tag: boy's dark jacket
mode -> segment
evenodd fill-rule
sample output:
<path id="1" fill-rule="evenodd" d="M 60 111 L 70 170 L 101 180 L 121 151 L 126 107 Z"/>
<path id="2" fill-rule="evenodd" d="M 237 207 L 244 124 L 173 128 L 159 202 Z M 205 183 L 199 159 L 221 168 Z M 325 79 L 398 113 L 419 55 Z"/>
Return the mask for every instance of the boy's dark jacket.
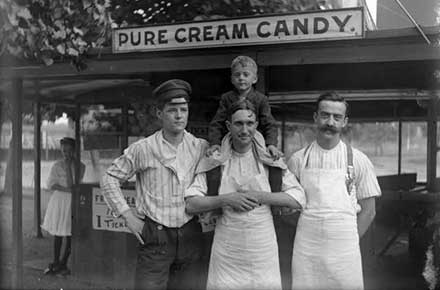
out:
<path id="1" fill-rule="evenodd" d="M 266 146 L 271 145 L 277 146 L 277 137 L 278 131 L 274 117 L 272 116 L 268 98 L 264 95 L 252 88 L 246 97 L 255 107 L 257 112 L 257 119 L 259 124 L 257 129 L 261 132 L 265 139 Z M 208 137 L 210 145 L 220 145 L 223 137 L 227 132 L 225 121 L 227 120 L 228 110 L 232 105 L 235 102 L 239 100 L 239 95 L 234 89 L 233 91 L 229 91 L 222 95 L 216 114 L 210 123 Z"/>

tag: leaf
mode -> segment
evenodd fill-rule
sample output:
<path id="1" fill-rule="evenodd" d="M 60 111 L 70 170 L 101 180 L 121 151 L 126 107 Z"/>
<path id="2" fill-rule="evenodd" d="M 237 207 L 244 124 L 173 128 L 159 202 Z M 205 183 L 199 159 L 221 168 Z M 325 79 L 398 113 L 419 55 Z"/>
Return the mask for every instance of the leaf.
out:
<path id="1" fill-rule="evenodd" d="M 22 8 L 20 8 L 20 9 L 17 13 L 16 15 L 27 20 L 32 19 L 32 16 L 29 10 L 27 9 L 29 8 L 24 7 Z"/>
<path id="2" fill-rule="evenodd" d="M 54 62 L 53 58 L 46 56 L 43 55 L 42 58 L 43 61 L 46 66 L 49 66 L 53 64 Z"/>
<path id="3" fill-rule="evenodd" d="M 84 35 L 84 32 L 80 29 L 76 27 L 73 27 L 73 31 L 78 34 L 82 36 Z"/>
<path id="4" fill-rule="evenodd" d="M 61 54 L 64 55 L 65 53 L 65 48 L 63 44 L 60 44 L 56 46 L 56 50 Z"/>
<path id="5" fill-rule="evenodd" d="M 54 18 L 57 19 L 63 18 L 62 17 L 63 12 L 62 8 L 59 8 L 59 7 L 55 9 L 53 15 Z"/>
<path id="6" fill-rule="evenodd" d="M 63 30 L 57 30 L 59 31 L 55 31 L 52 36 L 53 36 L 54 39 L 65 39 L 66 37 L 66 32 Z"/>
<path id="7" fill-rule="evenodd" d="M 15 14 L 9 14 L 8 12 L 8 19 L 11 24 L 11 25 L 16 26 L 18 26 L 18 20 Z"/>
<path id="8" fill-rule="evenodd" d="M 89 0 L 83 0 L 82 3 L 83 3 L 83 7 L 86 8 L 90 7 L 92 4 L 93 3 Z"/>
<path id="9" fill-rule="evenodd" d="M 68 54 L 72 56 L 79 56 L 79 53 L 76 49 L 72 48 L 68 48 Z"/>

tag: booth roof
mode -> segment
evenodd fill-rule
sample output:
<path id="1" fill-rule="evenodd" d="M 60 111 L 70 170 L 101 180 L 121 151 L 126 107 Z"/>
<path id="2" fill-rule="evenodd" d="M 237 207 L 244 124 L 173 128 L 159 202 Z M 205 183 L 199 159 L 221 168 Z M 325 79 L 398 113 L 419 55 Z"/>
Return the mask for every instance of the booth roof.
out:
<path id="1" fill-rule="evenodd" d="M 23 80 L 23 96 L 25 100 L 56 103 L 72 103 L 80 101 L 88 103 L 101 102 L 114 102 L 122 99 L 121 97 L 141 98 L 143 96 L 151 94 L 151 90 L 149 82 L 139 79 L 110 79 L 88 80 L 66 80 Z M 5 97 L 12 94 L 13 84 L 11 80 L 0 83 L 0 96 Z"/>

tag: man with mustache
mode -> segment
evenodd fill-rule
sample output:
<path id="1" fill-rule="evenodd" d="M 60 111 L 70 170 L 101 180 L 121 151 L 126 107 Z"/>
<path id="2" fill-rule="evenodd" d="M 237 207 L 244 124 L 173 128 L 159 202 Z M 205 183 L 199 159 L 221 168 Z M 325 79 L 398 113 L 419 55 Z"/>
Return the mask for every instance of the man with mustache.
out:
<path id="1" fill-rule="evenodd" d="M 323 94 L 318 98 L 314 121 L 317 127 L 317 138 L 312 144 L 294 154 L 288 162 L 289 169 L 296 175 L 304 189 L 307 197 L 307 202 L 298 222 L 292 260 L 292 289 L 363 289 L 363 279 L 359 239 L 367 230 L 375 215 L 375 197 L 381 194 L 373 166 L 365 154 L 341 141 L 341 131 L 348 123 L 348 103 L 338 94 L 332 92 Z"/>

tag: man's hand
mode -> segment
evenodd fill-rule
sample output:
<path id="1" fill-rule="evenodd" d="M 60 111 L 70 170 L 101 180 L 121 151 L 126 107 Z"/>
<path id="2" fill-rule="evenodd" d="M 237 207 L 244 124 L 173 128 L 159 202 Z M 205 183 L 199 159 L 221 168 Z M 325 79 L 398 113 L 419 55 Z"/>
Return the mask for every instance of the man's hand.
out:
<path id="1" fill-rule="evenodd" d="M 122 213 L 122 215 L 127 223 L 127 225 L 129 229 L 137 238 L 141 244 L 145 244 L 141 237 L 142 231 L 144 224 L 144 223 L 140 218 L 135 215 L 131 209 L 128 210 Z"/>
<path id="2" fill-rule="evenodd" d="M 211 146 L 207 149 L 206 154 L 207 157 L 211 157 L 214 153 L 216 151 L 220 151 L 221 147 L 220 145 L 213 145 Z"/>
<path id="3" fill-rule="evenodd" d="M 265 193 L 261 191 L 257 191 L 244 189 L 240 189 L 237 191 L 245 196 L 246 197 L 255 200 L 261 205 L 261 202 Z"/>
<path id="4" fill-rule="evenodd" d="M 283 157 L 283 153 L 279 150 L 278 149 L 276 146 L 272 145 L 268 145 L 267 148 L 267 150 L 274 160 L 278 160 L 279 158 Z"/>
<path id="5" fill-rule="evenodd" d="M 254 197 L 247 193 L 233 192 L 234 193 L 229 193 L 224 195 L 223 197 L 225 198 L 224 202 L 224 206 L 230 206 L 233 210 L 242 212 L 247 211 L 249 211 L 259 206 L 258 200 Z"/>

